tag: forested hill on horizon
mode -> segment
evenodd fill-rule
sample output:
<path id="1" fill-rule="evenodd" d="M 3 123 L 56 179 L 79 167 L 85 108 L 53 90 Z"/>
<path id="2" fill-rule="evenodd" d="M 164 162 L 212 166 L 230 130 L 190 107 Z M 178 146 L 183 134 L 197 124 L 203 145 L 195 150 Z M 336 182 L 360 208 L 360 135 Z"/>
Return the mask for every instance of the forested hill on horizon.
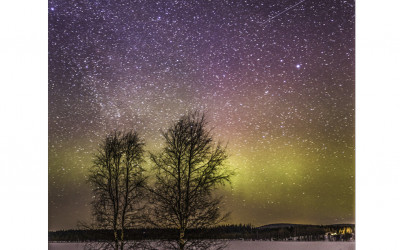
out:
<path id="1" fill-rule="evenodd" d="M 274 223 L 272 224 L 267 224 L 262 226 L 256 227 L 257 229 L 274 228 L 283 228 L 299 226 L 338 226 L 349 227 L 353 227 L 356 225 L 353 223 L 349 223 L 331 224 L 327 225 L 309 224 L 304 224 L 286 223 Z"/>
<path id="2" fill-rule="evenodd" d="M 250 224 L 235 224 L 231 225 L 229 224 L 217 226 L 214 228 L 223 227 L 250 227 L 256 229 L 270 229 L 281 228 L 298 227 L 311 226 L 338 227 L 355 227 L 355 223 L 349 223 L 329 224 L 308 224 L 288 223 L 271 223 L 273 224 L 268 224 L 260 226 L 254 226 Z M 49 230 L 49 233 L 71 231 L 83 231 L 85 230 L 75 229 L 61 229 L 59 230 Z M 140 229 L 146 228 L 147 227 L 144 227 Z M 150 229 L 150 227 L 149 227 L 146 229 Z"/>
<path id="3" fill-rule="evenodd" d="M 310 225 L 302 224 L 276 223 L 278 224 L 270 224 L 259 227 L 254 227 L 250 225 L 223 225 L 205 229 L 189 229 L 187 233 L 187 238 L 198 239 L 234 239 L 257 240 L 284 240 L 307 241 L 355 241 L 355 224 Z M 107 240 L 112 239 L 113 235 L 112 230 L 62 230 L 49 232 L 49 242 L 73 242 L 92 241 Z M 137 229 L 129 229 L 126 233 L 127 240 L 169 240 L 173 239 L 177 229 L 143 228 Z"/>

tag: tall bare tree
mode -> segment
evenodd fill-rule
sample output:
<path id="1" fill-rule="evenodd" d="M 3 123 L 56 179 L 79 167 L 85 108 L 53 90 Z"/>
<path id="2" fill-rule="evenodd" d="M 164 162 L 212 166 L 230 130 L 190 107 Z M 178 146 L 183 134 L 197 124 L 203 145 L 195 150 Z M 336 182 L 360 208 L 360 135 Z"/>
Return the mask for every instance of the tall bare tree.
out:
<path id="1" fill-rule="evenodd" d="M 114 237 L 113 243 L 106 249 L 128 249 L 133 247 L 126 245 L 125 236 L 126 229 L 131 228 L 138 222 L 139 214 L 143 207 L 142 199 L 144 194 L 144 188 L 146 179 L 144 175 L 142 166 L 144 150 L 144 144 L 140 139 L 137 133 L 131 131 L 126 133 L 116 132 L 109 134 L 102 143 L 98 152 L 95 156 L 94 163 L 90 171 L 88 180 L 92 187 L 93 196 L 92 207 L 92 212 L 95 223 L 95 228 L 100 229 L 108 229 L 113 231 Z"/>
<path id="2" fill-rule="evenodd" d="M 230 181 L 231 173 L 224 164 L 227 158 L 226 149 L 219 144 L 214 143 L 211 133 L 206 127 L 207 123 L 204 115 L 196 111 L 182 117 L 166 131 L 162 132 L 165 142 L 162 152 L 150 155 L 155 171 L 155 185 L 151 190 L 152 224 L 162 228 L 174 228 L 179 230 L 175 243 L 172 243 L 171 248 L 176 249 L 206 249 L 211 247 L 204 241 L 189 240 L 186 235 L 187 229 L 205 228 L 213 226 L 224 220 L 228 214 L 221 214 L 220 207 L 222 198 L 215 195 L 214 191 L 218 186 Z"/>

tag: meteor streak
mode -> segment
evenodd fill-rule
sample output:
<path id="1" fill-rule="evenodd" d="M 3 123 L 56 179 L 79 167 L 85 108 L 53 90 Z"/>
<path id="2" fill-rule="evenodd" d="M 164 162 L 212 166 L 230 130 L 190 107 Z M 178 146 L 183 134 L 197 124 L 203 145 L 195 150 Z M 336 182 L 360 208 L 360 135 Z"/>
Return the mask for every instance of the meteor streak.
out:
<path id="1" fill-rule="evenodd" d="M 270 18 L 264 22 L 262 23 L 264 24 L 268 22 L 269 22 L 275 18 L 288 11 L 302 3 L 306 1 L 307 0 L 303 0 L 299 2 L 291 6 L 290 6 L 281 12 L 280 12 L 274 16 Z"/>

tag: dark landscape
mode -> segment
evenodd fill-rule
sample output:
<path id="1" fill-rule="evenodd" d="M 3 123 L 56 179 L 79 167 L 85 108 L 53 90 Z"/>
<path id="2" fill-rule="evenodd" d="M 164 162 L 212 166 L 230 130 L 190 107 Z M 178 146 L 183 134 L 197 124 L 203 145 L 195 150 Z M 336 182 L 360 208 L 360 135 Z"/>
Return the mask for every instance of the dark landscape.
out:
<path id="1" fill-rule="evenodd" d="M 259 227 L 254 227 L 250 225 L 227 225 L 204 229 L 196 229 L 188 230 L 187 235 L 188 239 L 221 239 L 232 240 L 236 239 L 245 240 L 258 240 L 281 241 L 355 241 L 355 224 L 315 225 L 285 224 L 272 224 Z M 113 240 L 113 234 L 112 230 L 60 230 L 62 231 L 49 232 L 49 242 L 76 242 Z M 149 228 L 145 229 L 129 229 L 126 234 L 127 240 L 173 240 L 177 231 L 176 229 L 166 229 Z"/>

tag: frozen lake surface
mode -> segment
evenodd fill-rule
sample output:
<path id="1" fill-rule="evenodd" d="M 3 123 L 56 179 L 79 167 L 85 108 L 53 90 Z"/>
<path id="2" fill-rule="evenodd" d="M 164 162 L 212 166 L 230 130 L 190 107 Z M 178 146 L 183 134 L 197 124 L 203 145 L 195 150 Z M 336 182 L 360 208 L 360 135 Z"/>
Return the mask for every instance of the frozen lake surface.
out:
<path id="1" fill-rule="evenodd" d="M 275 250 L 333 250 L 355 250 L 355 242 L 287 242 L 255 241 L 247 241 L 233 240 L 229 242 L 227 250 L 245 250 L 243 249 L 260 250 L 268 249 Z M 49 243 L 49 250 L 84 250 L 84 243 Z"/>

